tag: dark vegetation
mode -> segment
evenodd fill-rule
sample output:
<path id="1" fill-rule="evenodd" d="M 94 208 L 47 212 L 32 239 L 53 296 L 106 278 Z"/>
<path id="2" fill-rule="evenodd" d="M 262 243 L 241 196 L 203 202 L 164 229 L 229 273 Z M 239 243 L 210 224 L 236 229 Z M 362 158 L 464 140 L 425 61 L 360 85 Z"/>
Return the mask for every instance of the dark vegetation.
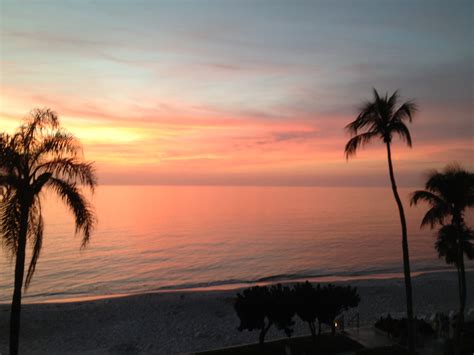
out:
<path id="1" fill-rule="evenodd" d="M 472 355 L 474 352 L 474 321 L 464 323 L 462 336 L 461 341 L 457 344 L 455 343 L 456 339 L 448 339 L 444 345 L 443 354 L 446 355 L 452 355 L 457 353 L 463 355 Z"/>
<path id="2" fill-rule="evenodd" d="M 443 354 L 448 355 L 453 355 L 457 353 L 463 355 L 472 355 L 474 352 L 474 321 L 464 323 L 463 327 L 463 331 L 461 340 L 455 339 L 447 339 L 444 343 Z M 375 323 L 375 327 L 380 330 L 387 333 L 390 336 L 397 339 L 402 343 L 406 341 L 407 331 L 407 322 L 406 318 L 400 319 L 395 319 L 389 315 L 386 317 L 382 317 Z M 417 336 L 417 339 L 422 341 L 422 338 L 431 338 L 436 337 L 434 329 L 428 322 L 421 320 L 415 318 L 415 328 Z M 401 348 L 397 346 L 398 347 L 389 347 L 373 349 L 370 349 L 358 352 L 362 355 L 371 354 L 405 354 Z"/>
<path id="3" fill-rule="evenodd" d="M 357 289 L 350 286 L 337 286 L 330 284 L 320 289 L 321 294 L 320 297 L 321 311 L 318 316 L 319 322 L 330 326 L 333 334 L 335 334 L 335 326 L 336 328 L 335 320 L 342 312 L 352 308 L 357 307 L 360 302 L 360 298 L 357 292 Z"/>
<path id="4" fill-rule="evenodd" d="M 274 324 L 277 329 L 283 331 L 288 337 L 292 336 L 294 323 L 293 319 L 295 312 L 293 293 L 289 287 L 278 284 L 270 287 L 270 306 L 268 310 L 267 316 L 271 324 Z"/>
<path id="5" fill-rule="evenodd" d="M 360 344 L 349 338 L 340 334 L 333 335 L 327 334 L 321 334 L 316 345 L 313 341 L 311 337 L 296 337 L 289 340 L 284 339 L 268 342 L 263 350 L 258 344 L 253 344 L 210 351 L 196 353 L 196 355 L 278 355 L 287 355 L 286 348 L 289 347 L 292 355 L 334 354 L 349 351 L 353 352 L 363 347 Z"/>
<path id="6" fill-rule="evenodd" d="M 315 289 L 312 284 L 307 281 L 304 283 L 298 283 L 294 285 L 294 293 L 295 311 L 297 315 L 302 321 L 308 324 L 314 343 L 316 340 L 316 323 L 318 316 L 322 313 L 321 294 L 321 287 L 319 283 Z M 318 334 L 321 334 L 321 323 L 319 321 Z"/>
<path id="7" fill-rule="evenodd" d="M 295 284 L 292 288 L 278 284 L 270 287 L 264 286 L 256 286 L 245 290 L 237 295 L 234 307 L 240 320 L 239 331 L 248 330 L 248 331 L 259 330 L 259 344 L 263 348 L 266 333 L 273 324 L 277 329 L 282 330 L 290 338 L 295 323 L 293 319 L 295 314 L 304 322 L 308 324 L 312 337 L 313 343 L 317 343 L 316 328 L 316 321 L 318 321 L 318 336 L 321 332 L 321 324 L 331 325 L 332 335 L 335 335 L 335 320 L 342 312 L 358 305 L 360 301 L 357 289 L 350 286 L 337 286 L 330 284 L 323 286 L 319 285 L 315 287 L 309 282 Z"/>
<path id="8" fill-rule="evenodd" d="M 380 330 L 395 338 L 406 338 L 407 334 L 407 322 L 406 318 L 398 319 L 393 318 L 389 315 L 386 317 L 382 317 L 375 323 L 375 327 Z M 415 330 L 417 335 L 426 336 L 434 336 L 434 331 L 431 325 L 426 321 L 415 318 Z"/>
<path id="9" fill-rule="evenodd" d="M 433 229 L 436 225 L 440 225 L 435 246 L 440 258 L 445 258 L 446 263 L 452 264 L 456 267 L 458 279 L 459 309 L 454 342 L 456 353 L 460 354 L 463 347 L 463 341 L 467 337 L 463 335 L 464 327 L 464 315 L 466 303 L 467 289 L 464 256 L 468 259 L 474 259 L 474 232 L 466 225 L 464 217 L 465 210 L 474 206 L 474 174 L 465 170 L 458 164 L 450 164 L 442 171 L 432 171 L 428 176 L 424 190 L 415 191 L 412 195 L 411 203 L 415 205 L 420 202 L 425 202 L 430 206 L 421 223 L 421 227 L 428 225 Z"/>
<path id="10" fill-rule="evenodd" d="M 97 183 L 93 164 L 83 161 L 81 144 L 72 135 L 60 127 L 59 119 L 55 112 L 48 109 L 35 109 L 14 134 L 0 133 L 0 233 L 2 245 L 15 261 L 14 290 L 12 300 L 10 323 L 10 354 L 17 354 L 19 350 L 19 343 L 22 291 L 27 289 L 32 279 L 43 244 L 44 223 L 41 206 L 42 192 L 48 190 L 55 192 L 70 210 L 75 219 L 76 232 L 83 234 L 82 247 L 87 246 L 96 216 L 82 191 L 84 187 L 93 190 Z M 25 270 L 27 244 L 32 249 L 29 267 Z"/>

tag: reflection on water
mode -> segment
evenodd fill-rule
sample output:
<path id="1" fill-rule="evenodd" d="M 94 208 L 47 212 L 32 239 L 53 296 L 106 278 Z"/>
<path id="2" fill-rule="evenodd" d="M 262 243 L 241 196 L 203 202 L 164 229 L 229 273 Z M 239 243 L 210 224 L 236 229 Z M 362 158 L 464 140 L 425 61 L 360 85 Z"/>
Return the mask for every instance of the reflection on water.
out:
<path id="1" fill-rule="evenodd" d="M 99 222 L 89 246 L 84 250 L 79 250 L 80 238 L 74 236 L 73 220 L 68 211 L 52 196 L 45 196 L 44 210 L 46 223 L 44 248 L 33 281 L 25 298 L 26 302 L 56 298 L 137 292 L 177 286 L 192 287 L 214 284 L 228 284 L 270 278 L 296 278 L 308 275 L 341 275 L 401 271 L 401 236 L 397 210 L 389 188 L 270 187 L 111 186 L 100 186 L 93 198 Z M 418 230 L 424 207 L 411 208 L 406 204 L 411 253 L 414 268 L 439 268 L 445 264 L 437 259 L 433 248 L 434 238 L 430 230 Z M 13 279 L 13 267 L 4 253 L 0 259 L 0 302 L 10 300 Z M 401 189 L 401 194 L 407 200 L 410 189 Z"/>

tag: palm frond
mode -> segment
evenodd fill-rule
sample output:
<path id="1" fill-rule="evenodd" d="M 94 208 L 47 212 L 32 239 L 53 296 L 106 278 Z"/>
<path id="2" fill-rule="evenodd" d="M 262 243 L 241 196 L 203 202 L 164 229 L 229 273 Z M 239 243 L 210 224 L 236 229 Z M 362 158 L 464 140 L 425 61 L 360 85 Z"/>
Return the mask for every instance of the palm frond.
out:
<path id="1" fill-rule="evenodd" d="M 411 135 L 406 125 L 401 121 L 405 114 L 411 119 L 413 113 L 417 107 L 410 101 L 402 104 L 399 109 L 395 111 L 396 106 L 399 99 L 398 91 L 396 91 L 389 97 L 387 93 L 382 97 L 374 87 L 373 89 L 373 97 L 372 101 L 365 102 L 360 109 L 359 114 L 355 120 L 347 125 L 345 128 L 352 136 L 351 140 L 346 144 L 345 151 L 346 157 L 354 155 L 358 147 L 363 144 L 368 142 L 361 138 L 355 138 L 361 134 L 366 133 L 380 136 L 386 144 L 391 144 L 393 134 L 398 134 L 411 148 L 412 144 Z"/>
<path id="2" fill-rule="evenodd" d="M 387 125 L 391 118 L 393 113 L 394 107 L 388 97 L 388 93 L 386 93 L 384 97 L 381 97 L 375 88 L 373 89 L 374 93 L 374 101 L 375 111 L 376 111 L 380 121 L 384 123 L 380 126 L 385 125 Z M 396 98 L 397 94 L 396 96 L 395 94 L 395 100 Z"/>
<path id="3" fill-rule="evenodd" d="M 458 243 L 456 236 L 457 230 L 453 225 L 448 225 L 441 227 L 437 234 L 437 239 L 435 243 L 435 248 L 440 258 L 444 257 L 447 264 L 455 264 L 459 267 L 458 252 L 459 248 Z"/>
<path id="4" fill-rule="evenodd" d="M 35 170 L 35 174 L 43 173 L 50 173 L 53 177 L 71 182 L 78 181 L 93 190 L 97 184 L 93 163 L 85 163 L 74 157 L 68 158 L 64 158 L 57 158 L 39 165 Z"/>
<path id="5" fill-rule="evenodd" d="M 22 126 L 20 126 L 17 137 L 21 140 L 24 151 L 29 155 L 35 148 L 41 140 L 38 137 L 44 134 L 44 130 L 50 128 L 54 129 L 59 127 L 59 119 L 57 115 L 53 110 L 46 108 L 37 108 L 32 110 Z"/>
<path id="6" fill-rule="evenodd" d="M 414 114 L 416 113 L 418 109 L 416 103 L 413 101 L 408 101 L 404 103 L 397 109 L 393 115 L 392 121 L 404 122 L 402 121 L 407 120 L 409 120 L 407 121 L 412 122 Z"/>
<path id="7" fill-rule="evenodd" d="M 378 136 L 378 132 L 365 132 L 367 133 L 362 133 L 351 138 L 347 143 L 345 147 L 345 153 L 346 159 L 348 159 L 353 156 L 355 156 L 356 152 L 359 147 L 364 145 L 370 142 L 374 137 Z"/>
<path id="8" fill-rule="evenodd" d="M 461 259 L 465 254 L 470 259 L 474 259 L 474 245 L 472 242 L 474 239 L 474 232 L 464 224 L 457 226 L 451 224 L 441 227 L 437 234 L 437 240 L 435 244 L 435 247 L 440 257 L 445 257 L 446 262 L 450 264 L 455 264 L 459 266 L 461 263 Z M 462 254 L 459 254 L 460 246 Z"/>
<path id="9" fill-rule="evenodd" d="M 442 194 L 445 192 L 447 186 L 446 177 L 443 173 L 436 171 L 438 170 L 434 170 L 429 173 L 429 174 L 428 178 L 425 184 L 426 189 L 435 193 Z"/>
<path id="10" fill-rule="evenodd" d="M 30 113 L 30 125 L 34 128 L 39 128 L 41 129 L 46 127 L 59 128 L 59 119 L 57 114 L 54 110 L 44 107 L 46 108 L 37 108 L 33 109 Z"/>
<path id="11" fill-rule="evenodd" d="M 426 189 L 436 194 L 448 204 L 453 206 L 453 210 L 464 210 L 465 208 L 474 207 L 474 174 L 464 169 L 457 163 L 450 163 L 444 170 L 440 172 L 436 170 L 431 171 L 427 178 L 425 185 Z"/>
<path id="12" fill-rule="evenodd" d="M 91 232 L 95 224 L 96 220 L 92 208 L 85 198 L 81 193 L 77 187 L 76 184 L 56 178 L 51 177 L 46 184 L 55 190 L 55 191 L 69 207 L 75 218 L 76 233 L 81 233 L 82 231 L 83 237 L 81 247 L 84 248 L 89 241 Z"/>
<path id="13" fill-rule="evenodd" d="M 399 90 L 395 90 L 388 100 L 387 99 L 387 103 L 391 108 L 395 107 L 399 100 Z"/>
<path id="14" fill-rule="evenodd" d="M 372 90 L 374 98 L 374 102 L 378 102 L 381 101 L 381 98 L 376 88 L 372 88 Z"/>
<path id="15" fill-rule="evenodd" d="M 473 258 L 474 260 L 474 231 L 471 229 L 466 227 L 466 232 L 464 236 L 463 243 L 463 250 L 468 259 L 472 260 Z"/>
<path id="16" fill-rule="evenodd" d="M 0 205 L 0 233 L 2 236 L 2 244 L 4 249 L 12 256 L 16 254 L 18 247 L 18 236 L 20 228 L 20 200 L 15 190 L 10 189 L 6 190 L 2 198 L 2 202 Z"/>
<path id="17" fill-rule="evenodd" d="M 408 127 L 402 122 L 400 121 L 390 122 L 390 127 L 389 129 L 391 133 L 397 133 L 403 141 L 405 141 L 409 147 L 412 147 L 412 141 L 410 133 Z"/>
<path id="18" fill-rule="evenodd" d="M 346 125 L 345 129 L 352 135 L 357 135 L 359 131 L 369 126 L 371 126 L 377 123 L 378 117 L 377 113 L 375 110 L 375 106 L 372 102 L 367 102 L 361 107 L 360 112 L 357 118 L 352 122 Z"/>
<path id="19" fill-rule="evenodd" d="M 15 136 L 16 135 L 12 136 L 6 133 L 0 133 L 0 172 L 6 175 L 15 174 L 19 175 L 22 162 L 21 154 L 20 153 L 22 149 L 17 140 L 15 140 Z"/>
<path id="20" fill-rule="evenodd" d="M 445 201 L 435 194 L 429 191 L 423 190 L 418 190 L 414 192 L 411 195 L 410 205 L 416 205 L 421 201 L 426 202 L 432 206 L 445 206 Z"/>
<path id="21" fill-rule="evenodd" d="M 80 145 L 76 138 L 71 134 L 61 129 L 56 130 L 56 131 L 46 135 L 36 149 L 33 159 L 36 163 L 39 159 L 44 156 L 51 156 L 54 158 L 62 157 L 65 155 L 76 157 L 82 150 Z"/>
<path id="22" fill-rule="evenodd" d="M 0 187 L 5 187 L 3 188 L 11 187 L 18 188 L 18 182 L 16 178 L 15 180 L 15 176 L 13 176 L 10 174 L 6 175 L 0 174 Z"/>
<path id="23" fill-rule="evenodd" d="M 421 225 L 420 227 L 424 227 L 429 224 L 432 229 L 438 222 L 441 225 L 443 225 L 446 218 L 448 217 L 449 211 L 444 208 L 440 206 L 434 206 L 428 210 L 422 220 Z"/>
<path id="24" fill-rule="evenodd" d="M 56 112 L 48 108 L 34 108 L 29 114 L 23 126 L 20 128 L 25 131 L 27 135 L 34 136 L 37 132 L 49 127 L 54 129 L 59 127 L 59 120 L 58 116 Z"/>
<path id="25" fill-rule="evenodd" d="M 39 258 L 42 246 L 43 238 L 44 226 L 44 222 L 41 208 L 41 204 L 38 194 L 32 207 L 30 208 L 28 236 L 32 245 L 32 254 L 26 277 L 24 286 L 26 291 L 29 286 L 36 268 L 37 262 Z"/>
<path id="26" fill-rule="evenodd" d="M 52 176 L 52 173 L 48 172 L 42 174 L 32 182 L 32 190 L 34 195 L 38 195 L 41 191 L 43 187 Z"/>

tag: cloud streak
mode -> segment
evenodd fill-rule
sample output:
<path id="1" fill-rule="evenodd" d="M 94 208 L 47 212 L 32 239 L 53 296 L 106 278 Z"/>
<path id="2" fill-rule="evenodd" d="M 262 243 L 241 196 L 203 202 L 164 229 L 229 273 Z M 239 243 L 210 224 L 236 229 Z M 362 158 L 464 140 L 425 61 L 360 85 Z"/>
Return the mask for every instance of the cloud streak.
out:
<path id="1" fill-rule="evenodd" d="M 402 184 L 418 184 L 421 168 L 439 167 L 454 159 L 472 168 L 472 88 L 473 68 L 471 2 L 461 0 L 449 5 L 439 1 L 389 2 L 374 7 L 375 1 L 365 0 L 350 8 L 348 3 L 325 1 L 289 3 L 282 1 L 263 1 L 256 3 L 209 1 L 200 3 L 142 1 L 138 7 L 118 1 L 112 6 L 106 2 L 31 2 L 25 7 L 9 1 L 3 4 L 1 34 L 1 87 L 0 124 L 10 131 L 33 106 L 48 106 L 58 111 L 65 125 L 83 141 L 87 157 L 97 162 L 102 183 L 151 183 L 280 184 L 386 184 L 385 149 L 375 142 L 348 164 L 342 152 L 348 137 L 343 127 L 356 116 L 360 101 L 370 98 L 372 86 L 387 92 L 400 88 L 405 98 L 414 98 L 421 108 L 411 127 L 414 140 L 413 151 L 395 142 L 394 156 Z"/>

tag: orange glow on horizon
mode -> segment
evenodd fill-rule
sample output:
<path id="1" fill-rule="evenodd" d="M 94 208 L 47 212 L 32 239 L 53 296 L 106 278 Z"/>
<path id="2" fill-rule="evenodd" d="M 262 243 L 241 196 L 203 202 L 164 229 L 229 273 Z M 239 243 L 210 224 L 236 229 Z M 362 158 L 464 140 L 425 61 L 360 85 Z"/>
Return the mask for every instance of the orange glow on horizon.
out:
<path id="1" fill-rule="evenodd" d="M 55 103 L 63 125 L 80 139 L 84 147 L 86 159 L 95 161 L 100 174 L 105 173 L 105 183 L 109 182 L 111 176 L 126 173 L 144 177 L 153 183 L 154 176 L 166 176 L 167 181 L 172 181 L 173 177 L 200 175 L 208 177 L 215 175 L 225 180 L 225 175 L 239 176 L 252 175 L 259 179 L 265 179 L 271 176 L 280 176 L 291 182 L 293 176 L 309 177 L 323 176 L 326 182 L 333 175 L 349 179 L 354 178 L 363 180 L 362 175 L 375 173 L 384 176 L 386 166 L 386 152 L 384 146 L 375 142 L 358 153 L 356 158 L 347 162 L 342 154 L 347 137 L 342 127 L 352 118 L 337 115 L 323 118 L 324 126 L 320 126 L 313 120 L 295 115 L 291 120 L 267 120 L 251 116 L 221 113 L 202 106 L 198 108 L 193 104 L 176 102 L 156 110 L 135 110 L 131 107 L 120 106 L 109 108 L 105 113 L 92 109 L 83 109 L 71 104 L 66 96 L 64 101 Z M 426 141 L 421 149 L 409 149 L 396 141 L 393 156 L 400 172 L 433 167 L 428 157 L 434 158 L 445 151 L 463 150 L 464 142 L 444 142 L 443 147 Z M 16 96 L 16 91 L 4 90 L 7 94 L 3 96 L 0 124 L 6 131 L 13 131 L 25 115 L 24 107 L 34 107 L 34 101 L 23 94 Z M 179 112 L 173 107 L 180 107 Z"/>

